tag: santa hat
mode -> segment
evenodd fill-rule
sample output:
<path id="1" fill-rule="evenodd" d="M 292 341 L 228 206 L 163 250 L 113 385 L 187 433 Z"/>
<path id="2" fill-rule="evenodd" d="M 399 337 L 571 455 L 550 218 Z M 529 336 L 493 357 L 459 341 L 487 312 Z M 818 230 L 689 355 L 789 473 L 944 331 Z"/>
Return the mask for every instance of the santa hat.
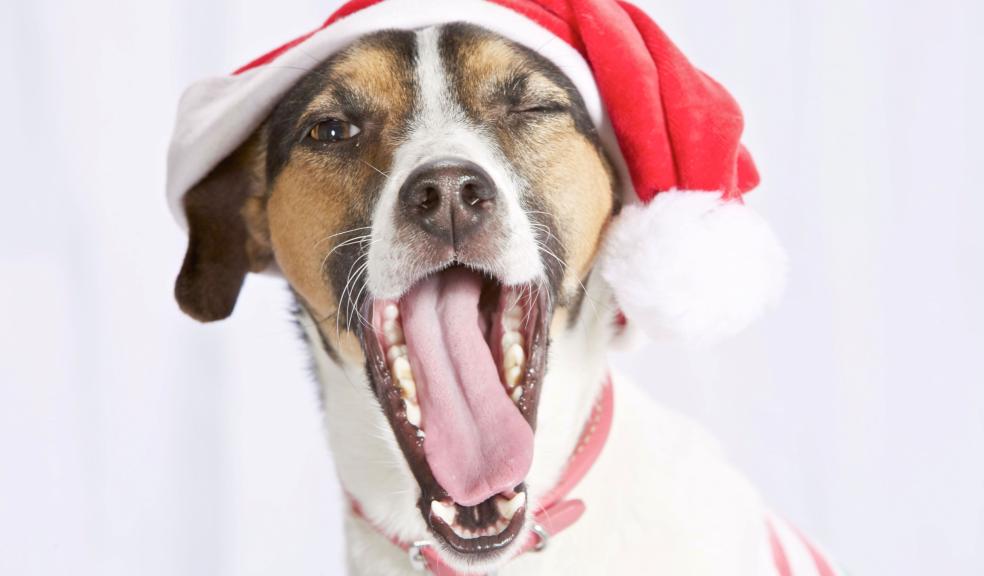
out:
<path id="1" fill-rule="evenodd" d="M 598 266 L 627 318 L 651 335 L 682 335 L 692 339 L 734 334 L 754 319 L 781 291 L 785 258 L 768 225 L 742 202 L 742 194 L 758 184 L 758 174 L 749 154 L 739 141 L 744 122 L 738 105 L 722 86 L 693 66 L 656 24 L 638 7 L 615 0 L 351 0 L 334 13 L 321 27 L 270 52 L 229 75 L 196 82 L 183 95 L 169 152 L 167 194 L 175 218 L 186 226 L 181 197 L 250 136 L 277 102 L 312 66 L 370 32 L 386 29 L 414 29 L 451 22 L 474 23 L 534 50 L 555 63 L 577 87 L 609 153 L 626 177 L 626 205 L 609 230 Z"/>

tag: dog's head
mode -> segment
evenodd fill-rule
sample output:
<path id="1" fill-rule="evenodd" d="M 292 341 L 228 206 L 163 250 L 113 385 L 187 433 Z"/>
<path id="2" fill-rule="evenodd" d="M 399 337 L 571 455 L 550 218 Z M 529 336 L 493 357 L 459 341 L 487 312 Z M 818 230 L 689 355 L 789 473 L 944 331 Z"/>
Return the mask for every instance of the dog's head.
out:
<path id="1" fill-rule="evenodd" d="M 418 507 L 427 526 L 452 555 L 473 563 L 488 560 L 515 546 L 525 528 L 525 480 L 533 460 L 534 433 L 551 336 L 575 326 L 589 275 L 607 225 L 619 207 L 616 177 L 577 91 L 561 70 L 538 54 L 479 27 L 455 24 L 415 31 L 387 31 L 371 34 L 315 67 L 283 98 L 253 137 L 185 196 L 191 240 L 175 291 L 182 310 L 203 321 L 230 315 L 246 273 L 276 266 L 288 281 L 302 308 L 316 325 L 322 345 L 337 365 L 361 366 L 419 488 Z"/>

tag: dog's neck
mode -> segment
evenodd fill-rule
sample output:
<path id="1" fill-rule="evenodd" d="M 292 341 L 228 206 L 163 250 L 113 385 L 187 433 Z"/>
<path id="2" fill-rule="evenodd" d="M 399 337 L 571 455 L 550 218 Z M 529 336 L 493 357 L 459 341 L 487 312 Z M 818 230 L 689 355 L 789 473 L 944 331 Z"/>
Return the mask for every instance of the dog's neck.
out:
<path id="1" fill-rule="evenodd" d="M 427 529 L 417 506 L 419 495 L 417 485 L 366 377 L 364 367 L 336 362 L 324 349 L 321 338 L 311 317 L 302 310 L 299 320 L 310 348 L 324 403 L 323 409 L 328 437 L 340 483 L 348 495 L 358 502 L 365 517 L 390 537 L 409 542 L 426 538 Z M 612 340 L 614 312 L 609 288 L 596 275 L 591 275 L 584 288 L 585 294 L 574 320 L 564 308 L 556 314 L 552 324 L 548 363 L 539 402 L 533 464 L 526 482 L 530 499 L 534 503 L 558 481 L 591 411 L 606 376 L 608 343 Z"/>

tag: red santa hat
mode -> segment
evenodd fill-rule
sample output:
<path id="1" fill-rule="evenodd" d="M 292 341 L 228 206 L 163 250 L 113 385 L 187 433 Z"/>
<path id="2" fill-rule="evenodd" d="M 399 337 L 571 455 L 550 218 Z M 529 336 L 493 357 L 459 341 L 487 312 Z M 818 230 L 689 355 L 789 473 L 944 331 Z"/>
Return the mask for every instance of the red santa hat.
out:
<path id="1" fill-rule="evenodd" d="M 340 50 L 367 33 L 384 29 L 415 29 L 451 22 L 468 22 L 487 28 L 535 51 L 557 64 L 578 88 L 606 147 L 626 176 L 625 206 L 610 228 L 598 265 L 628 319 L 652 336 L 675 335 L 701 339 L 736 333 L 754 319 L 780 293 L 784 275 L 784 255 L 768 225 L 742 202 L 742 194 L 757 186 L 759 177 L 751 157 L 740 141 L 744 121 L 738 105 L 722 86 L 693 66 L 656 24 L 639 7 L 615 0 L 351 0 L 338 9 L 321 27 L 278 48 L 228 75 L 196 82 L 182 96 L 168 160 L 167 196 L 177 221 L 186 226 L 181 197 L 251 135 L 285 93 L 317 62 Z"/>

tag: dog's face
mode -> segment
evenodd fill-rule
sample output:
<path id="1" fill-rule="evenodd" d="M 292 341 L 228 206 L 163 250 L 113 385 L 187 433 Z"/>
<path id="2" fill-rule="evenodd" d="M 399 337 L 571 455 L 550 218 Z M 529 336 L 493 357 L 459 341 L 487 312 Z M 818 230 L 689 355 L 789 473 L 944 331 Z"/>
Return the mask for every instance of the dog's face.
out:
<path id="1" fill-rule="evenodd" d="M 429 529 L 451 553 L 469 562 L 492 558 L 516 545 L 527 521 L 525 479 L 533 460 L 533 439 L 549 339 L 576 324 L 588 277 L 605 228 L 618 207 L 614 174 L 576 90 L 560 70 L 536 54 L 487 31 L 467 25 L 450 25 L 416 32 L 388 31 L 370 35 L 316 67 L 283 98 L 253 138 L 186 196 L 190 245 L 176 292 L 183 309 L 202 320 L 216 319 L 230 314 L 245 273 L 275 263 L 318 328 L 323 345 L 336 363 L 362 366 L 419 488 L 418 506 Z"/>

